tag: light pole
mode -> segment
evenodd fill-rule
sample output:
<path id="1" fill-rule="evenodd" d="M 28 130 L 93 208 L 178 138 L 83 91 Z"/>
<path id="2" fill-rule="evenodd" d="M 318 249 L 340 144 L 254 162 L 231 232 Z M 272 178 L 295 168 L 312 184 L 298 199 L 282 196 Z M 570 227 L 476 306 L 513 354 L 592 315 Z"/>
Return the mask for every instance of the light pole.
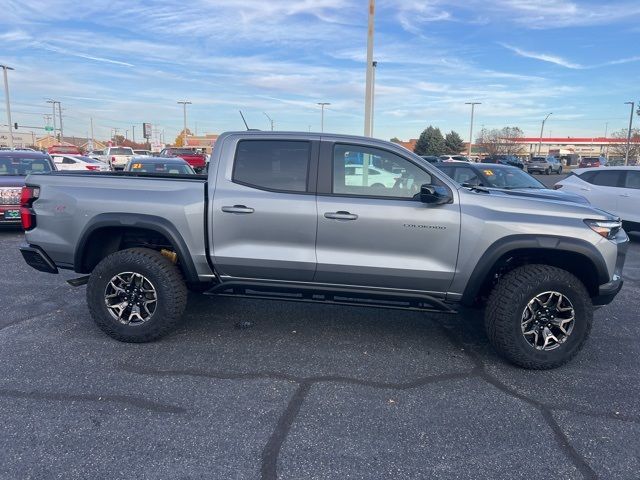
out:
<path id="1" fill-rule="evenodd" d="M 325 106 L 327 106 L 331 105 L 331 103 L 325 102 L 318 102 L 317 104 L 321 106 L 321 134 L 324 130 L 324 110 Z"/>
<path id="2" fill-rule="evenodd" d="M 271 131 L 275 130 L 274 129 L 274 120 L 265 112 L 262 113 L 269 119 Z"/>
<path id="3" fill-rule="evenodd" d="M 372 134 L 372 103 L 373 81 L 373 71 L 374 67 L 373 62 L 374 23 L 375 15 L 375 0 L 369 0 L 367 48 L 367 60 L 365 98 L 365 117 L 364 136 L 370 137 Z"/>
<path id="4" fill-rule="evenodd" d="M 477 105 L 481 105 L 481 103 L 479 102 L 465 102 L 466 105 L 471 105 L 471 111 L 470 130 L 469 139 L 468 154 L 468 158 L 472 157 L 471 156 L 471 151 L 473 140 L 473 130 L 474 114 L 475 106 Z"/>
<path id="5" fill-rule="evenodd" d="M 52 105 L 53 113 L 52 111 L 53 125 L 53 136 L 55 139 L 56 135 L 57 126 L 56 123 L 56 110 L 55 106 L 57 102 L 53 100 L 47 100 L 46 103 L 51 103 Z"/>
<path id="6" fill-rule="evenodd" d="M 190 104 L 192 104 L 192 102 L 184 100 L 183 101 L 179 101 L 176 103 L 184 105 L 183 106 L 183 119 L 184 123 L 183 136 L 183 145 L 181 146 L 186 146 L 187 126 L 187 115 L 186 106 Z"/>
<path id="7" fill-rule="evenodd" d="M 136 143 L 135 140 L 135 125 L 132 125 L 132 142 L 135 143 Z"/>
<path id="8" fill-rule="evenodd" d="M 631 134 L 633 118 L 635 106 L 635 102 L 625 102 L 625 104 L 631 105 L 631 108 L 629 124 L 627 139 L 625 157 L 625 166 L 628 165 L 628 164 L 630 145 Z"/>
<path id="9" fill-rule="evenodd" d="M 549 113 L 542 122 L 540 136 L 539 142 L 537 155 L 539 156 L 541 151 L 542 138 L 543 134 L 544 126 L 546 121 L 552 113 Z"/>
<path id="10" fill-rule="evenodd" d="M 13 126 L 11 117 L 10 104 L 9 92 L 7 70 L 14 70 L 13 68 L 5 65 L 0 65 L 3 70 L 4 84 L 5 94 L 6 110 L 8 123 L 9 133 L 9 147 L 13 149 L 14 145 L 13 140 L 13 134 L 12 130 Z"/>
<path id="11" fill-rule="evenodd" d="M 374 137 L 373 136 L 374 130 L 375 105 L 375 87 L 376 71 L 378 63 L 377 61 L 372 61 L 372 76 L 371 99 L 371 113 L 370 128 L 371 132 L 370 136 Z"/>

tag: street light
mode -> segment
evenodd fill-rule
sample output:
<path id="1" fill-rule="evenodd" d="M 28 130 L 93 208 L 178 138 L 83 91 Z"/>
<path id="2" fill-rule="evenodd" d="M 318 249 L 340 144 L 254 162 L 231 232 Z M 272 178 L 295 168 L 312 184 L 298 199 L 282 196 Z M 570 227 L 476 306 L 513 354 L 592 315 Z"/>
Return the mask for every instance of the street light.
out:
<path id="1" fill-rule="evenodd" d="M 552 113 L 549 113 L 542 122 L 540 136 L 539 142 L 537 155 L 539 156 L 541 151 L 541 146 L 543 133 L 544 127 L 546 121 Z"/>
<path id="2" fill-rule="evenodd" d="M 187 126 L 187 119 L 186 106 L 189 104 L 193 104 L 191 103 L 193 102 L 184 100 L 182 101 L 177 101 L 178 104 L 182 104 L 183 106 L 183 118 L 184 122 L 183 137 L 183 146 L 186 146 Z"/>
<path id="3" fill-rule="evenodd" d="M 367 48 L 367 59 L 365 98 L 365 118 L 364 135 L 369 137 L 372 136 L 372 110 L 373 88 L 373 78 L 374 74 L 373 53 L 374 31 L 375 7 L 375 0 L 369 0 Z"/>
<path id="4" fill-rule="evenodd" d="M 375 91 L 376 73 L 378 62 L 373 60 L 372 65 L 372 76 L 371 99 L 371 110 L 370 129 L 371 133 L 370 136 L 373 137 L 374 129 L 375 105 Z"/>
<path id="5" fill-rule="evenodd" d="M 270 123 L 271 131 L 275 130 L 274 129 L 274 120 L 265 112 L 262 113 L 268 118 L 268 119 Z"/>
<path id="6" fill-rule="evenodd" d="M 319 102 L 316 104 L 321 106 L 321 132 L 325 131 L 324 130 L 324 110 L 325 106 L 327 106 L 331 105 L 331 103 L 325 102 Z"/>
<path id="7" fill-rule="evenodd" d="M 9 147 L 13 149 L 14 145 L 13 140 L 13 135 L 12 131 L 13 125 L 11 117 L 10 104 L 9 92 L 7 70 L 14 70 L 13 68 L 5 65 L 0 65 L 3 70 L 4 82 L 5 95 L 7 118 L 8 122 L 9 134 Z"/>
<path id="8" fill-rule="evenodd" d="M 470 131 L 469 139 L 468 154 L 469 159 L 471 156 L 471 151 L 473 140 L 473 131 L 474 113 L 475 105 L 481 105 L 481 102 L 465 102 L 466 105 L 471 105 L 471 110 Z"/>
<path id="9" fill-rule="evenodd" d="M 632 125 L 635 106 L 635 102 L 625 102 L 626 105 L 631 105 L 631 108 L 629 124 L 627 139 L 626 147 L 625 160 L 625 166 L 628 165 L 629 152 L 630 148 L 630 144 Z"/>

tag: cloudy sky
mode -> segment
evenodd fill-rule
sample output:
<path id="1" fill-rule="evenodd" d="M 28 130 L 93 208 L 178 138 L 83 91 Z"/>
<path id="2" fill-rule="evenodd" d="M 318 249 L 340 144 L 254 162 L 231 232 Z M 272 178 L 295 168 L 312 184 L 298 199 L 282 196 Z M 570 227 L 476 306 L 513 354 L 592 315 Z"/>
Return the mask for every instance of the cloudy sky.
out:
<path id="1" fill-rule="evenodd" d="M 320 130 L 320 111 L 315 102 L 332 102 L 325 116 L 325 130 L 361 135 L 363 127 L 367 0 L 190 0 L 186 2 L 118 0 L 0 0 L 0 62 L 16 68 L 10 74 L 13 120 L 26 125 L 44 125 L 43 114 L 50 113 L 47 97 L 62 101 L 66 134 L 87 135 L 92 115 L 97 138 L 107 138 L 112 127 L 130 131 L 135 123 L 138 137 L 143 121 L 164 129 L 166 138 L 175 137 L 182 125 L 182 111 L 176 100 L 189 99 L 189 128 L 215 133 L 244 127 L 237 111 L 242 108 L 252 128 L 268 129 L 267 112 L 280 130 Z M 623 102 L 640 99 L 640 4 L 637 0 L 585 1 L 551 0 L 377 0 L 375 58 L 379 63 L 377 70 L 375 136 L 411 138 L 431 123 L 447 131 L 455 129 L 468 138 L 469 108 L 464 102 L 479 101 L 475 125 L 488 127 L 519 126 L 528 134 L 537 135 L 542 117 L 553 111 L 546 132 L 554 135 L 602 135 L 608 122 L 610 131 L 625 128 L 629 110 Z"/>

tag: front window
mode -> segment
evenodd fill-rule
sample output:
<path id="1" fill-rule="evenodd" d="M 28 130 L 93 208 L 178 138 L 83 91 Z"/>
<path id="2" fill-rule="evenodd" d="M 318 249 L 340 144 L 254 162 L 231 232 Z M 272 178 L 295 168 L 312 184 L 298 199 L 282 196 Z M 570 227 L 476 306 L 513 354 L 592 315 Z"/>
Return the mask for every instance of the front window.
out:
<path id="1" fill-rule="evenodd" d="M 334 148 L 333 171 L 333 185 L 332 190 L 333 194 L 364 196 L 377 196 L 401 198 L 412 198 L 419 192 L 422 185 L 432 183 L 432 176 L 408 160 L 393 153 L 378 149 L 361 146 L 338 144 Z"/>
<path id="2" fill-rule="evenodd" d="M 545 185 L 523 171 L 515 167 L 488 167 L 480 170 L 480 173 L 484 179 L 482 183 L 486 186 L 497 188 L 510 189 L 545 189 Z"/>
<path id="3" fill-rule="evenodd" d="M 22 157 L 2 156 L 0 159 L 0 176 L 25 176 L 30 174 L 47 173 L 51 172 L 52 170 L 50 162 L 46 159 L 41 157 L 37 158 Z"/>

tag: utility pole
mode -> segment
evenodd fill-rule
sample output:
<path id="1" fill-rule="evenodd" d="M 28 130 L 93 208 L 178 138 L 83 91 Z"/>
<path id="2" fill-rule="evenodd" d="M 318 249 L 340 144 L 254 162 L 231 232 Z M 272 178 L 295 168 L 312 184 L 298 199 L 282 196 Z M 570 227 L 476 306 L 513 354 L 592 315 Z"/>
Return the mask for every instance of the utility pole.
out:
<path id="1" fill-rule="evenodd" d="M 468 155 L 468 159 L 469 157 L 470 159 L 473 140 L 473 131 L 474 113 L 475 105 L 481 105 L 481 103 L 479 102 L 465 102 L 466 105 L 471 105 L 471 110 L 470 131 L 469 138 Z"/>
<path id="2" fill-rule="evenodd" d="M 321 106 L 321 133 L 324 132 L 324 110 L 325 106 L 327 106 L 331 105 L 331 103 L 325 102 L 318 102 L 317 104 Z"/>
<path id="3" fill-rule="evenodd" d="M 539 142 L 537 155 L 539 156 L 541 153 L 541 149 L 542 139 L 544 127 L 546 121 L 552 113 L 549 113 L 542 122 L 540 136 Z"/>
<path id="4" fill-rule="evenodd" d="M 132 142 L 135 143 L 135 125 L 132 125 Z"/>
<path id="5" fill-rule="evenodd" d="M 370 137 L 372 134 L 372 102 L 373 80 L 373 53 L 374 31 L 375 7 L 375 0 L 369 0 L 368 24 L 367 43 L 367 58 L 365 98 L 365 113 L 364 136 Z"/>
<path id="6" fill-rule="evenodd" d="M 371 124 L 370 122 L 371 135 L 369 135 L 373 137 L 374 129 L 375 107 L 375 97 L 376 73 L 378 61 L 372 61 L 372 71 L 371 106 Z"/>
<path id="7" fill-rule="evenodd" d="M 274 129 L 274 120 L 265 112 L 262 113 L 269 119 L 271 131 L 275 130 Z"/>
<path id="8" fill-rule="evenodd" d="M 631 105 L 631 109 L 629 123 L 627 139 L 626 145 L 625 160 L 625 166 L 629 165 L 628 164 L 629 155 L 630 147 L 630 143 L 632 127 L 633 118 L 635 106 L 635 102 L 625 102 L 625 104 Z"/>
<path id="9" fill-rule="evenodd" d="M 5 95 L 6 109 L 7 118 L 8 122 L 9 136 L 9 146 L 12 150 L 14 146 L 13 137 L 13 125 L 11 117 L 10 104 L 9 90 L 8 83 L 8 76 L 7 74 L 8 70 L 14 70 L 13 68 L 5 65 L 0 65 L 3 70 L 4 84 Z"/>
<path id="10" fill-rule="evenodd" d="M 183 133 L 183 145 L 181 146 L 186 146 L 187 128 L 187 112 L 186 107 L 188 104 L 192 104 L 192 102 L 184 100 L 182 101 L 177 101 L 178 104 L 182 104 L 183 106 L 183 120 L 184 124 Z"/>
<path id="11" fill-rule="evenodd" d="M 52 100 L 47 100 L 46 103 L 51 103 L 52 105 L 53 110 L 52 114 L 53 122 L 53 136 L 55 139 L 56 135 L 57 126 L 56 123 L 56 111 L 55 104 L 56 106 L 56 101 Z"/>
<path id="12" fill-rule="evenodd" d="M 62 111 L 61 106 L 61 102 L 58 101 L 57 103 L 58 103 L 59 120 L 60 126 L 60 141 L 62 142 L 64 137 L 63 130 Z"/>

